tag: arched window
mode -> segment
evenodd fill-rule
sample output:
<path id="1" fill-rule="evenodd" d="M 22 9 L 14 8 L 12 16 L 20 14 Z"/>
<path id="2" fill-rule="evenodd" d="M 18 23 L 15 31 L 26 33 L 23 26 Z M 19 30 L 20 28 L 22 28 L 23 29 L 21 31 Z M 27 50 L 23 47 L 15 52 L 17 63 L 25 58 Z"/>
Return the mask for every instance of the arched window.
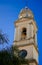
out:
<path id="1" fill-rule="evenodd" d="M 26 37 L 26 28 L 23 28 L 22 31 L 22 35 L 21 39 L 25 39 Z"/>

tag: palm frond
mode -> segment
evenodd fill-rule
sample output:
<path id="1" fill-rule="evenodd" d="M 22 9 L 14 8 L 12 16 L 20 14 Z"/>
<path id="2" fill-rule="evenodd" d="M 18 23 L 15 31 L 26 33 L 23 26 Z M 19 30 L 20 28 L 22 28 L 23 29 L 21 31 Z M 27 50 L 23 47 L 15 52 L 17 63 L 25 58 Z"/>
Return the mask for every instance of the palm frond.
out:
<path id="1" fill-rule="evenodd" d="M 0 44 L 7 43 L 8 43 L 9 40 L 8 39 L 6 35 L 1 32 L 0 33 Z"/>

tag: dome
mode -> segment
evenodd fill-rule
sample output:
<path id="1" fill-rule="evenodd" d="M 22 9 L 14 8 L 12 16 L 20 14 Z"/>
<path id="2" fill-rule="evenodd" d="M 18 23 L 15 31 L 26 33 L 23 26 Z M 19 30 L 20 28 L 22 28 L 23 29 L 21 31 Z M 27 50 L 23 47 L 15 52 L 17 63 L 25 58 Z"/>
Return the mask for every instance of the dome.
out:
<path id="1" fill-rule="evenodd" d="M 25 18 L 23 17 L 33 18 L 34 17 L 32 11 L 28 8 L 26 7 L 20 11 L 19 18 Z"/>

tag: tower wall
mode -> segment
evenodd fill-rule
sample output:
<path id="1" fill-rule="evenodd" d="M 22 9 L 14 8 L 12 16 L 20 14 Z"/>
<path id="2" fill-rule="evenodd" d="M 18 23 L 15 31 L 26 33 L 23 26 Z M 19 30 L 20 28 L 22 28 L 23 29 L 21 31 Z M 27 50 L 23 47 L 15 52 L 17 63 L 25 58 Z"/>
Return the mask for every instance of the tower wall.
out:
<path id="1" fill-rule="evenodd" d="M 38 51 L 34 45 L 32 44 L 28 45 L 22 46 L 17 47 L 21 50 L 24 49 L 28 52 L 27 53 L 26 59 L 33 60 L 31 59 L 35 59 L 37 62 L 38 64 Z M 36 54 L 35 55 L 35 53 L 36 53 Z"/>
<path id="2" fill-rule="evenodd" d="M 26 50 L 27 51 L 27 54 L 26 56 L 25 59 L 28 59 L 29 65 L 38 65 L 38 47 L 37 47 L 37 37 L 36 36 L 37 35 L 37 27 L 35 22 L 34 17 L 31 11 L 27 9 L 25 9 L 20 13 L 20 16 L 19 19 L 15 22 L 16 34 L 15 35 L 14 45 L 17 46 L 18 48 L 21 51 L 21 50 Z M 25 28 L 25 31 L 23 31 L 23 28 Z M 23 35 L 22 35 L 22 31 L 23 31 Z M 29 13 L 27 14 L 27 13 Z M 26 14 L 24 15 L 24 14 Z M 29 14 L 29 15 L 28 14 Z M 28 16 L 27 15 L 28 15 Z M 25 36 L 25 37 L 24 37 Z"/>

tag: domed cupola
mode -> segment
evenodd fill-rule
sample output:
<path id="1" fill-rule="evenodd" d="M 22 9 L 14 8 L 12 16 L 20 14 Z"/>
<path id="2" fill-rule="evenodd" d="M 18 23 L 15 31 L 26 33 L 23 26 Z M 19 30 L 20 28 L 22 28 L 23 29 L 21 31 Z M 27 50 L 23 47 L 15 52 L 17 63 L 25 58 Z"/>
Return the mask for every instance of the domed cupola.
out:
<path id="1" fill-rule="evenodd" d="M 26 17 L 30 18 L 34 18 L 34 16 L 32 12 L 29 8 L 26 7 L 20 11 L 19 18 L 22 18 Z"/>

